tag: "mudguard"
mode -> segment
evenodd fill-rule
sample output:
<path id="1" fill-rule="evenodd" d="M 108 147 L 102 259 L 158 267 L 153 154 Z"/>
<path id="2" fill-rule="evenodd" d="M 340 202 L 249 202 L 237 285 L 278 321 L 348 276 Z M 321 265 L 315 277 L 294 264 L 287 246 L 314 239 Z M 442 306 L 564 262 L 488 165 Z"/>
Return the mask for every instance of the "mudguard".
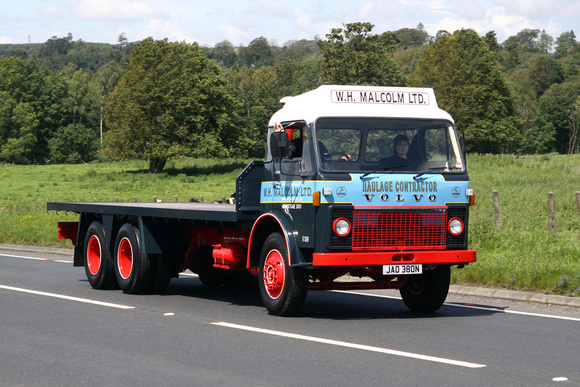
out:
<path id="1" fill-rule="evenodd" d="M 248 254 L 247 264 L 247 268 L 258 265 L 259 257 L 264 242 L 268 235 L 278 230 L 282 233 L 286 241 L 287 253 L 290 265 L 298 265 L 303 263 L 302 255 L 297 243 L 298 239 L 298 234 L 287 214 L 281 211 L 276 210 L 262 215 L 255 221 L 250 234 Z"/>

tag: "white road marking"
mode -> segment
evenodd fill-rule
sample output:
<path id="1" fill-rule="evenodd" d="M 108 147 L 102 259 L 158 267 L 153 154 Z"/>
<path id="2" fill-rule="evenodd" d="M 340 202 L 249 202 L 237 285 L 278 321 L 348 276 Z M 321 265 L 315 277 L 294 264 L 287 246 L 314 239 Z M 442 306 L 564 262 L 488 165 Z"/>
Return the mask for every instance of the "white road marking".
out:
<path id="1" fill-rule="evenodd" d="M 134 306 L 130 306 L 99 301 L 88 299 L 57 294 L 27 289 L 8 286 L 0 285 L 0 289 L 15 291 L 25 293 L 38 295 L 56 298 L 85 303 L 114 308 L 121 309 L 134 309 Z"/>
<path id="2" fill-rule="evenodd" d="M 568 378 L 564 377 L 555 377 L 551 380 L 557 382 L 561 382 L 568 381 Z"/>
<path id="3" fill-rule="evenodd" d="M 73 263 L 73 261 L 65 260 L 54 260 L 54 262 L 63 263 L 68 263 L 66 264 Z"/>
<path id="4" fill-rule="evenodd" d="M 444 303 L 445 306 L 488 311 L 494 311 L 492 312 L 511 314 L 539 317 L 556 319 L 572 321 L 576 321 L 580 322 L 580 318 L 552 315 L 535 313 L 509 310 L 498 308 L 478 306 L 472 305 L 468 305 L 453 303 Z M 381 298 L 401 300 L 401 298 L 399 297 L 381 295 L 366 293 L 349 291 L 337 290 L 332 291 L 336 292 Z"/>
<path id="5" fill-rule="evenodd" d="M 551 315 L 535 313 L 518 311 L 508 310 L 496 308 L 475 306 L 469 305 L 465 305 L 449 303 L 445 303 L 446 306 L 450 306 L 462 308 L 483 310 L 496 312 L 501 313 L 521 315 L 548 318 L 565 320 L 574 321 L 580 322 L 580 318 L 578 318 L 563 316 Z"/>
<path id="6" fill-rule="evenodd" d="M 45 258 L 33 257 L 26 256 L 10 255 L 3 255 L 4 257 L 21 259 L 36 260 L 40 260 L 44 261 L 49 260 L 49 258 Z"/>
<path id="7" fill-rule="evenodd" d="M 467 362 L 431 356 L 402 351 L 347 342 L 302 335 L 283 332 L 223 322 L 214 322 L 213 325 L 260 333 L 265 334 L 284 337 L 294 339 L 320 343 L 324 344 L 368 351 L 409 358 L 458 366 L 470 368 L 484 368 L 486 365 Z"/>

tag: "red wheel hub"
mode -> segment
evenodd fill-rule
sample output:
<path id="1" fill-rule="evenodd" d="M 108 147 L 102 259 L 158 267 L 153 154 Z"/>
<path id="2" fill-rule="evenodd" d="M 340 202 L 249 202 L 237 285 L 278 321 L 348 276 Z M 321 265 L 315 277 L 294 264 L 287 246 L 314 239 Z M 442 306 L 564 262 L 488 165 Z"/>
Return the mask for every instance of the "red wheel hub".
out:
<path id="1" fill-rule="evenodd" d="M 132 245 L 128 238 L 124 237 L 119 244 L 117 255 L 117 261 L 119 273 L 123 279 L 127 279 L 130 275 L 132 270 L 133 262 L 133 252 Z"/>
<path id="2" fill-rule="evenodd" d="M 409 281 L 407 283 L 408 288 L 411 294 L 415 295 L 419 295 L 424 291 L 426 284 L 426 276 L 424 273 L 420 278 Z"/>
<path id="3" fill-rule="evenodd" d="M 87 248 L 87 263 L 89 272 L 93 275 L 97 274 L 100 268 L 101 262 L 101 247 L 99 239 L 97 236 L 93 235 L 90 239 Z"/>
<path id="4" fill-rule="evenodd" d="M 285 281 L 285 269 L 284 260 L 281 254 L 278 250 L 273 250 L 269 252 L 264 264 L 263 273 L 263 279 L 266 290 L 270 298 L 277 299 L 281 294 L 283 290 Z"/>

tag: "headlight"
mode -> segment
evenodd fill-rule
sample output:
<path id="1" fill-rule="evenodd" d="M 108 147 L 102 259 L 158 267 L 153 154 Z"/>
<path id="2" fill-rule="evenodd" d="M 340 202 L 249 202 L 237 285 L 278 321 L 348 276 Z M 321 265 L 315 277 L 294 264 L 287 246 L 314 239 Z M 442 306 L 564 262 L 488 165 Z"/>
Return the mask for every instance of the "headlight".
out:
<path id="1" fill-rule="evenodd" d="M 453 235 L 458 235 L 463 232 L 464 225 L 463 224 L 462 220 L 458 218 L 453 218 L 449 221 L 448 226 L 449 232 Z"/>
<path id="2" fill-rule="evenodd" d="M 333 230 L 336 235 L 340 237 L 343 237 L 349 234 L 351 226 L 349 221 L 345 218 L 339 218 L 334 221 L 333 226 Z"/>

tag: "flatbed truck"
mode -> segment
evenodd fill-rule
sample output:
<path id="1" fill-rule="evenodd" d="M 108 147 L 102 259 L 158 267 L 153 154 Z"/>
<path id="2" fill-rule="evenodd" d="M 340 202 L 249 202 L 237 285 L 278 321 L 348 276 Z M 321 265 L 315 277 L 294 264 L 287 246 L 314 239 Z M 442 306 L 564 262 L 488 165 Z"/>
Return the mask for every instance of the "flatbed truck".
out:
<path id="1" fill-rule="evenodd" d="M 440 308 L 447 296 L 452 266 L 462 267 L 476 261 L 476 251 L 468 249 L 469 207 L 474 204 L 474 194 L 469 184 L 463 140 L 458 134 L 452 116 L 438 107 L 433 89 L 386 87 L 324 85 L 303 94 L 282 99 L 283 107 L 269 120 L 266 159 L 251 161 L 236 178 L 235 203 L 139 203 L 49 202 L 47 210 L 73 212 L 79 215 L 79 222 L 58 222 L 59 237 L 71 240 L 74 246 L 74 266 L 84 266 L 90 286 L 97 289 L 119 288 L 128 294 L 163 293 L 172 279 L 189 268 L 205 285 L 216 286 L 228 281 L 243 287 L 258 287 L 264 304 L 270 314 L 285 316 L 298 314 L 309 290 L 350 289 L 398 289 L 407 308 L 420 312 L 433 312 Z M 351 276 L 349 281 L 338 280 L 345 275 Z"/>

